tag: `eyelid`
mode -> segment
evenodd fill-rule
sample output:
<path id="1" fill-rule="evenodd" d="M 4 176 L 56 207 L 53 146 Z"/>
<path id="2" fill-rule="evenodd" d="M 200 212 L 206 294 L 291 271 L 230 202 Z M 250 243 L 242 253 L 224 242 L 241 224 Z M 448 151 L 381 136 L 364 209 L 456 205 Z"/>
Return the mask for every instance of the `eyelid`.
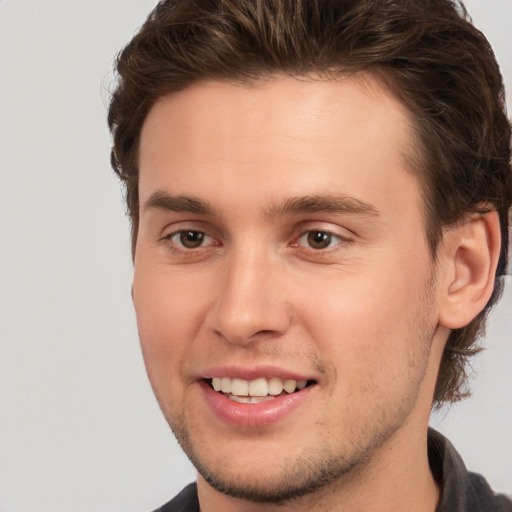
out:
<path id="1" fill-rule="evenodd" d="M 297 225 L 295 229 L 296 234 L 293 238 L 297 240 L 311 232 L 320 232 L 328 234 L 341 240 L 348 242 L 353 240 L 357 235 L 351 229 L 339 224 L 331 222 L 319 220 L 308 220 Z"/>
<path id="2" fill-rule="evenodd" d="M 350 240 L 346 237 L 342 236 L 342 235 L 331 230 L 323 229 L 316 229 L 312 228 L 301 232 L 299 236 L 295 238 L 295 242 L 291 245 L 300 246 L 312 251 L 316 252 L 327 251 L 332 250 L 341 244 L 346 243 Z M 310 234 L 315 232 L 324 234 L 329 235 L 334 243 L 324 248 L 315 248 L 310 246 L 306 243 L 300 244 L 300 240 L 306 237 Z"/>
<path id="3" fill-rule="evenodd" d="M 164 246 L 165 249 L 176 255 L 182 254 L 183 256 L 188 255 L 187 258 L 192 257 L 193 253 L 197 255 L 204 252 L 215 248 L 222 245 L 220 238 L 220 234 L 216 228 L 208 223 L 201 220 L 189 219 L 184 219 L 166 225 L 161 231 L 156 241 L 160 245 Z M 188 247 L 177 240 L 172 239 L 182 233 L 189 231 L 204 234 L 204 241 L 197 247 Z"/>
<path id="4" fill-rule="evenodd" d="M 219 239 L 221 234 L 217 228 L 209 223 L 201 219 L 188 218 L 188 215 L 187 218 L 177 219 L 175 221 L 167 223 L 160 229 L 159 239 L 165 239 L 177 233 L 185 231 L 194 231 L 203 233 L 213 238 Z"/>
<path id="5" fill-rule="evenodd" d="M 194 250 L 194 248 L 188 248 L 184 246 L 178 241 L 175 241 L 172 239 L 186 232 L 200 233 L 204 236 L 202 245 L 195 249 L 201 249 L 211 245 L 212 241 L 215 241 L 215 238 L 204 231 L 197 229 L 185 228 L 181 228 L 183 229 L 178 229 L 171 232 L 162 236 L 160 240 L 166 242 L 171 243 L 177 246 L 181 249 L 189 251 Z"/>
<path id="6" fill-rule="evenodd" d="M 192 233 L 201 234 L 203 237 L 203 241 L 205 241 L 208 239 L 214 240 L 212 239 L 214 238 L 203 231 L 192 229 L 181 229 L 173 232 L 169 234 L 164 237 L 168 240 L 171 240 L 179 235 L 180 235 L 187 232 Z"/>

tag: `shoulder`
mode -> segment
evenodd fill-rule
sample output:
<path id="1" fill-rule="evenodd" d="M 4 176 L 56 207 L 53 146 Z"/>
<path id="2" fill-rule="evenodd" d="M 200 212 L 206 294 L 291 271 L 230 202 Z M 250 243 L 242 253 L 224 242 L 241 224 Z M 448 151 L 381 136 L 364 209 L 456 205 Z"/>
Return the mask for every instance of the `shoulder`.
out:
<path id="1" fill-rule="evenodd" d="M 177 495 L 170 501 L 153 512 L 200 512 L 197 494 L 197 488 L 196 483 L 192 483 L 187 486 Z"/>
<path id="2" fill-rule="evenodd" d="M 467 495 L 467 499 L 469 503 L 479 504 L 480 508 L 475 508 L 475 510 L 498 512 L 512 512 L 512 500 L 504 495 L 494 493 L 488 483 L 483 476 L 473 473 L 469 473 L 469 482 Z"/>
<path id="3" fill-rule="evenodd" d="M 485 478 L 478 474 L 468 472 L 461 457 L 450 442 L 438 432 L 430 428 L 428 437 L 429 459 L 431 470 L 441 490 L 440 501 L 436 512 L 512 512 L 512 501 L 504 495 L 494 493 Z"/>

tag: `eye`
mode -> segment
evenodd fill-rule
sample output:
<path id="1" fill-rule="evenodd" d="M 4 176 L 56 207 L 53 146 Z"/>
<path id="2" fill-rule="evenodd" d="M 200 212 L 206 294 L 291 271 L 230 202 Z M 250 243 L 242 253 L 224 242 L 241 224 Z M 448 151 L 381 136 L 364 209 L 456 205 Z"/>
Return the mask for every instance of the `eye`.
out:
<path id="1" fill-rule="evenodd" d="M 328 231 L 316 230 L 310 230 L 305 233 L 300 237 L 298 241 L 298 245 L 303 245 L 308 246 L 312 249 L 317 250 L 321 250 L 330 248 L 339 244 L 343 242 L 343 238 Z"/>
<path id="2" fill-rule="evenodd" d="M 193 230 L 181 230 L 170 234 L 167 236 L 165 238 L 175 245 L 180 246 L 187 249 L 194 249 L 199 248 L 206 245 L 210 245 L 213 240 L 210 236 L 201 231 Z"/>

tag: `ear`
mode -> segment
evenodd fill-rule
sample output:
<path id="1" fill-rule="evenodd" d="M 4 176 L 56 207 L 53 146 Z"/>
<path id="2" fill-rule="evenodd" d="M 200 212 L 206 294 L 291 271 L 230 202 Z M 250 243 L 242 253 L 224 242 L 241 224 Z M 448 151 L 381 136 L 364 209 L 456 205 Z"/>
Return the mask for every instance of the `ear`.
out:
<path id="1" fill-rule="evenodd" d="M 441 285 L 439 290 L 441 294 L 439 304 L 440 324 L 450 329 L 457 329 L 465 326 L 483 310 L 492 294 L 494 288 L 495 274 L 501 247 L 501 237 L 499 217 L 496 211 L 491 211 L 483 214 L 473 214 L 463 223 L 450 228 L 445 232 L 440 249 L 439 260 Z"/>

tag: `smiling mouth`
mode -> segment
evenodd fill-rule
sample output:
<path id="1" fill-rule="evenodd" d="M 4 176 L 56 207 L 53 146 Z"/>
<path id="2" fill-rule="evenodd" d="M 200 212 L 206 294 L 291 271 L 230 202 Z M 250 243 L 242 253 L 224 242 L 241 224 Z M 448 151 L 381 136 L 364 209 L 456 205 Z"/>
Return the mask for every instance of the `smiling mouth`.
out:
<path id="1" fill-rule="evenodd" d="M 260 378 L 249 381 L 244 379 L 224 377 L 215 377 L 206 380 L 210 387 L 220 394 L 233 401 L 243 403 L 260 403 L 274 399 L 279 396 L 288 395 L 298 392 L 316 383 L 314 380 L 296 380 L 290 379 L 284 380 L 276 377 L 270 378 Z"/>

